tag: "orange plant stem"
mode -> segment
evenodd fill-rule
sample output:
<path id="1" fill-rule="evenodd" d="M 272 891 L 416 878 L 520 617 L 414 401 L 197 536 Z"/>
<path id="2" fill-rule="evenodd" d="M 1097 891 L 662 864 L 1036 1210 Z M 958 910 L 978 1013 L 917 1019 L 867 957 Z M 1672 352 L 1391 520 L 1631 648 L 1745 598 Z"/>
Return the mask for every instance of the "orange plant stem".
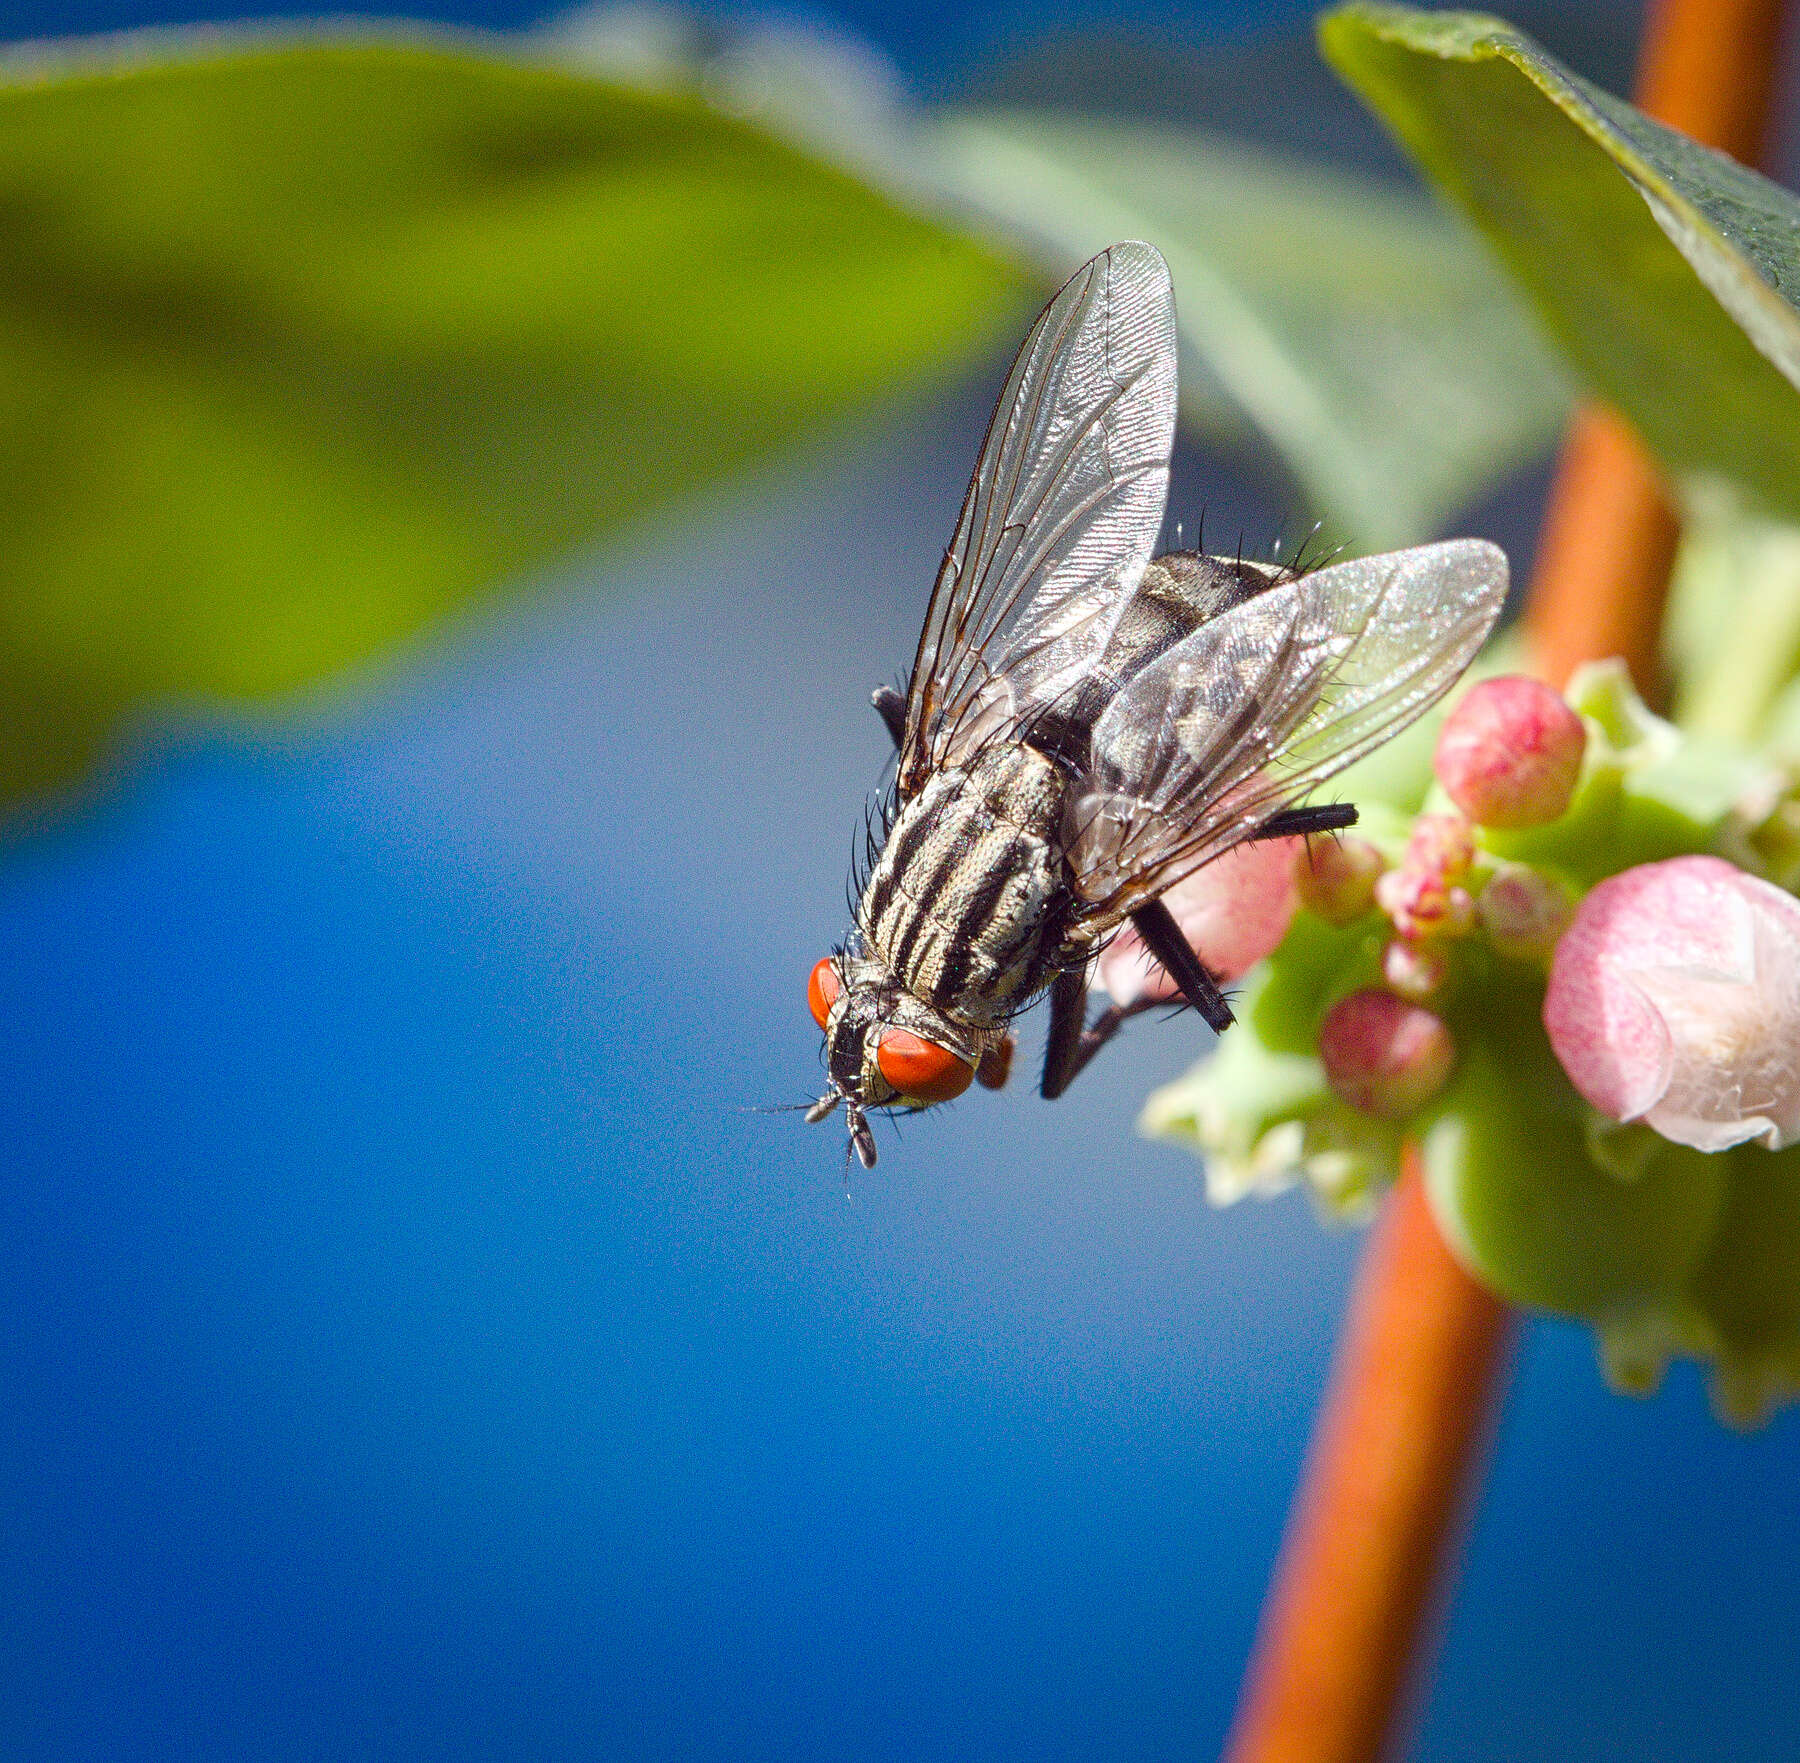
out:
<path id="1" fill-rule="evenodd" d="M 1678 523 L 1655 468 L 1634 431 L 1609 407 L 1591 403 L 1576 412 L 1565 440 L 1540 535 L 1538 556 L 1526 613 L 1526 628 L 1534 670 L 1560 687 L 1585 660 L 1622 656 L 1637 686 L 1653 703 L 1661 699 L 1659 646 L 1662 615 L 1678 537 Z"/>
<path id="2" fill-rule="evenodd" d="M 1647 113 L 1703 143 L 1723 151 L 1747 165 L 1759 165 L 1765 157 L 1780 50 L 1783 8 L 1780 0 L 1655 0 L 1647 12 L 1634 99 Z"/>
<path id="3" fill-rule="evenodd" d="M 1417 1155 L 1409 1151 L 1402 1180 L 1384 1207 L 1364 1256 L 1226 1751 L 1228 1763 L 1376 1763 L 1418 1672 L 1422 1638 L 1495 1409 L 1512 1327 L 1508 1310 L 1455 1263 L 1431 1219 Z M 1551 496 L 1528 612 L 1528 630 L 1540 668 L 1557 681 L 1582 660 L 1622 653 L 1640 684 L 1652 690 L 1663 604 L 1676 535 L 1675 520 L 1648 457 L 1618 416 L 1594 408 L 1573 423 Z M 1780 0 L 1657 0 L 1647 21 L 1638 82 L 1638 101 L 1659 118 L 1749 161 L 1759 156 L 1773 86 Z"/>
<path id="4" fill-rule="evenodd" d="M 1227 1753 L 1234 1763 L 1358 1763 L 1377 1757 L 1412 1676 L 1412 1653 L 1436 1585 L 1443 1542 L 1456 1528 L 1469 1465 L 1482 1448 L 1511 1332 L 1509 1311 L 1452 1260 L 1431 1217 L 1416 1159 L 1409 1156 L 1404 1178 L 1384 1208 L 1364 1254 L 1314 1438 Z"/>

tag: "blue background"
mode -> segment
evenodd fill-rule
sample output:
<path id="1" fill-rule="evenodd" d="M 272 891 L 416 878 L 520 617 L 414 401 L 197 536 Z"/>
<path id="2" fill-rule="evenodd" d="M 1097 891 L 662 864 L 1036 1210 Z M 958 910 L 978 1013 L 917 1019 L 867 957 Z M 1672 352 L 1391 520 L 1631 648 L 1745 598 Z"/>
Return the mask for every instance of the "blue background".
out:
<path id="1" fill-rule="evenodd" d="M 806 969 L 842 930 L 848 835 L 885 740 L 864 694 L 904 665 L 993 384 L 887 407 L 551 576 L 529 597 L 307 707 L 298 734 L 169 723 L 146 731 L 109 798 L 79 818 L 16 843 L 0 865 L 0 1510 L 0 1753 L 13 1759 L 1154 1758 L 1211 1754 L 1224 1733 L 1357 1246 L 1292 1200 L 1212 1213 L 1189 1157 L 1131 1136 L 1137 1101 L 1201 1049 L 1195 1024 L 1140 1025 L 1052 1109 L 1025 1082 L 913 1124 L 844 1194 L 839 1133 L 751 1110 L 817 1083 L 817 1037 L 801 1001 Z M 1438 1760 L 1793 1758 L 1800 1422 L 1741 1439 L 1715 1427 L 1691 1370 L 1646 1405 L 1606 1395 L 1580 1331 L 1544 1322 L 1528 1328 L 1414 1758 Z M 1213 463 L 1182 457 L 1172 513 L 1261 539 L 1279 516 Z M 1470 523 L 1528 549 L 1529 489 Z"/>

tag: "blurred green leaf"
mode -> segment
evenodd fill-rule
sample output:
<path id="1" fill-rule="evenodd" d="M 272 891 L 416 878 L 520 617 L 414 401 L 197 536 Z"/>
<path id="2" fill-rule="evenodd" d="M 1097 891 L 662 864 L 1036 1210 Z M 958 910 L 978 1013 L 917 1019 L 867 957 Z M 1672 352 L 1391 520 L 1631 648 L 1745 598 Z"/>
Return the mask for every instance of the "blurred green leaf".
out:
<path id="1" fill-rule="evenodd" d="M 428 46 L 300 44 L 0 86 L 0 797 L 64 781 L 91 760 L 126 707 L 147 698 L 275 694 L 370 653 L 472 595 L 913 375 L 976 354 L 1010 333 L 1026 302 L 1022 280 L 997 258 L 794 149 L 683 96 L 629 89 L 550 69 Z"/>
<path id="2" fill-rule="evenodd" d="M 1566 411 L 1566 386 L 1519 301 L 1464 230 L 1427 200 L 1375 180 L 1191 131 L 1048 114 L 996 112 L 945 116 L 934 131 L 942 182 L 1063 270 L 1120 236 L 1154 239 L 1171 263 L 1185 345 L 1184 417 L 1216 438 L 1242 441 L 1246 419 L 1276 448 L 1317 514 L 1360 549 L 1399 546 L 1432 537 L 1464 506 L 1553 440 Z"/>
<path id="3" fill-rule="evenodd" d="M 1800 201 L 1760 176 L 1670 130 L 1570 73 L 1521 32 L 1492 17 L 1359 2 L 1326 15 L 1319 29 L 1324 55 L 1381 116 L 1444 194 L 1469 214 L 1532 297 L 1557 341 L 1596 389 L 1626 413 L 1661 459 L 1681 477 L 1727 477 L 1773 511 L 1800 517 L 1800 317 L 1790 300 L 1800 283 Z"/>
<path id="4" fill-rule="evenodd" d="M 1696 498 L 1684 525 L 1663 626 L 1663 647 L 1678 685 L 1674 718 L 1690 732 L 1743 742 L 1763 736 L 1774 708 L 1800 668 L 1800 526 L 1744 513 L 1731 496 Z"/>

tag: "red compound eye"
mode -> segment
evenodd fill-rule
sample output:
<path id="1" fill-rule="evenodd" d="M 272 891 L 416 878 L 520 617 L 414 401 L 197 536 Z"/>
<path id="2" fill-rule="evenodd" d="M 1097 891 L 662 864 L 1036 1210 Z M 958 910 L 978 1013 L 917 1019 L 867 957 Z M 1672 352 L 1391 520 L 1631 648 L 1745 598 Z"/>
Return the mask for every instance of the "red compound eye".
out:
<path id="1" fill-rule="evenodd" d="M 807 999 L 812 1016 L 823 1031 L 828 1025 L 829 1013 L 841 990 L 841 982 L 831 958 L 823 958 L 812 968 L 807 987 Z"/>
<path id="2" fill-rule="evenodd" d="M 974 1076 L 972 1066 L 946 1049 L 904 1030 L 890 1029 L 877 1044 L 877 1064 L 883 1078 L 905 1097 L 925 1104 L 951 1100 L 965 1091 Z"/>

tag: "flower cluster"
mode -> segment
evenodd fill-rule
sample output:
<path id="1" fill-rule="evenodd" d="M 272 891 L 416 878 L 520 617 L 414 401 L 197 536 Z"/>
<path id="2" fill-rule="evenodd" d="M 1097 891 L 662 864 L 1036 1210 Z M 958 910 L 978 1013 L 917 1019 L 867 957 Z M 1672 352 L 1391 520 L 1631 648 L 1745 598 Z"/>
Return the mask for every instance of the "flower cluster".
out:
<path id="1" fill-rule="evenodd" d="M 1363 817 L 1352 833 L 1255 847 L 1199 873 L 1169 903 L 1203 959 L 1229 978 L 1247 975 L 1236 1028 L 1208 1063 L 1150 1099 L 1146 1129 L 1190 1140 L 1206 1155 L 1209 1191 L 1221 1201 L 1302 1181 L 1331 1212 L 1356 1213 L 1396 1174 L 1403 1140 L 1420 1144 L 1432 1203 L 1448 1239 L 1478 1276 L 1514 1300 L 1584 1317 L 1597 1327 L 1609 1373 L 1622 1388 L 1647 1388 L 1674 1351 L 1712 1359 L 1721 1409 L 1745 1420 L 1800 1389 L 1800 1148 L 1800 1056 L 1800 901 L 1766 877 L 1793 880 L 1768 858 L 1800 800 L 1796 779 L 1749 750 L 1696 741 L 1644 709 L 1616 664 L 1582 670 L 1564 696 L 1523 675 L 1493 677 L 1467 688 L 1409 760 L 1430 770 L 1409 788 L 1347 776 Z M 1141 950 L 1122 942 L 1107 954 L 1100 977 L 1120 1003 L 1167 985 Z"/>

